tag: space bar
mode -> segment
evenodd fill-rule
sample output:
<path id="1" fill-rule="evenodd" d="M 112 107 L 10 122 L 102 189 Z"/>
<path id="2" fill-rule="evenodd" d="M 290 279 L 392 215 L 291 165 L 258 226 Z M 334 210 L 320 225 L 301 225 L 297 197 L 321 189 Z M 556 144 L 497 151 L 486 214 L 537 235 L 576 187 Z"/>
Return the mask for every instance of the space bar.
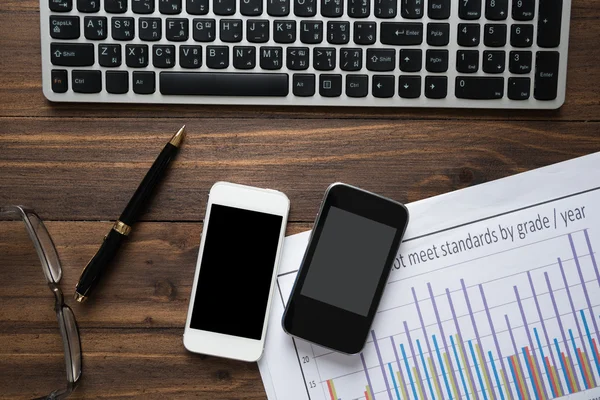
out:
<path id="1" fill-rule="evenodd" d="M 182 72 L 160 72 L 160 92 L 164 95 L 198 95 L 221 96 L 271 96 L 284 97 L 288 95 L 289 91 L 288 78 L 288 74 L 238 73 Z"/>

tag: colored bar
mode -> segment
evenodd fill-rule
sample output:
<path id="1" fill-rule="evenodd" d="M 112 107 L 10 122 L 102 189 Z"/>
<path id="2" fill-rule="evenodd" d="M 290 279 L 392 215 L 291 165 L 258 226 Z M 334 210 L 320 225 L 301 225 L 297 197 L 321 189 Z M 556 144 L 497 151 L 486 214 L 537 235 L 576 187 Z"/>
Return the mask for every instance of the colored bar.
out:
<path id="1" fill-rule="evenodd" d="M 482 369 L 483 374 L 485 383 L 486 383 L 486 387 L 490 395 L 494 394 L 493 388 L 490 384 L 490 377 L 486 374 L 486 370 Z M 475 352 L 477 356 L 479 361 L 479 365 L 487 364 L 486 363 L 485 359 L 483 356 L 481 352 L 481 350 L 478 344 L 475 344 Z M 483 392 L 483 388 L 482 386 L 482 390 Z"/>
<path id="2" fill-rule="evenodd" d="M 504 400 L 504 395 L 503 395 L 501 383 L 495 365 L 493 356 L 491 351 L 488 351 L 488 354 L 492 368 L 497 387 L 500 394 L 501 400 Z"/>
<path id="3" fill-rule="evenodd" d="M 545 387 L 543 382 L 543 378 L 538 367 L 536 366 L 537 362 L 535 358 L 534 359 L 533 350 L 530 354 L 530 350 L 527 347 L 527 354 L 529 358 L 529 360 L 533 369 L 534 376 L 539 392 L 541 398 L 544 399 L 548 399 L 547 395 L 545 391 Z"/>
<path id="4" fill-rule="evenodd" d="M 397 347 L 394 340 L 393 336 L 390 336 L 390 338 L 392 345 L 397 364 L 398 368 L 398 376 L 403 396 L 404 399 L 408 399 L 406 384 L 404 380 L 402 368 L 398 354 Z M 407 371 L 410 373 L 410 370 Z"/>
<path id="5" fill-rule="evenodd" d="M 547 272 L 544 272 L 544 275 L 549 292 L 551 300 L 557 321 L 559 325 L 560 330 L 563 341 L 568 357 L 564 358 L 570 363 L 566 366 L 571 370 L 574 370 L 573 366 L 570 351 L 565 333 L 565 329 L 563 328 L 562 321 L 559 314 L 551 283 Z M 572 393 L 577 392 L 580 390 L 578 382 L 572 382 L 573 384 L 569 390 Z M 555 338 L 555 343 L 557 350 L 557 354 L 560 354 L 556 339 Z M 561 265 L 560 258 L 559 260 L 559 265 Z"/>
<path id="6" fill-rule="evenodd" d="M 600 357 L 597 350 L 596 346 L 591 337 L 591 336 L 585 315 L 584 311 L 580 309 L 580 314 L 582 319 L 588 340 L 591 352 L 592 352 L 593 357 L 599 375 L 600 377 L 600 363 L 599 361 Z M 594 381 L 594 386 L 596 386 L 595 383 Z M 593 314 L 592 317 L 593 319 Z"/>
<path id="7" fill-rule="evenodd" d="M 589 388 L 593 387 L 591 381 L 590 376 L 590 372 L 585 355 L 581 350 L 580 348 L 577 349 L 578 353 L 578 357 L 580 361 L 583 370 L 582 374 L 588 388 Z"/>
<path id="8" fill-rule="evenodd" d="M 558 342 L 556 338 L 555 337 L 554 342 L 555 346 L 564 376 L 565 376 L 565 380 L 567 384 L 567 388 L 570 393 L 574 393 L 574 387 L 571 382 L 568 370 L 568 365 L 566 362 L 564 355 L 560 350 Z"/>
<path id="9" fill-rule="evenodd" d="M 521 377 L 522 379 L 522 369 L 520 361 L 518 357 L 519 353 L 513 334 L 511 325 L 507 315 L 505 313 L 505 320 L 514 350 L 514 354 L 516 365 L 515 370 L 518 378 Z M 526 385 L 523 379 L 522 391 L 523 389 L 522 395 L 525 400 L 529 399 L 530 396 L 528 387 Z"/>
<path id="10" fill-rule="evenodd" d="M 363 353 L 360 353 L 360 356 L 361 360 L 364 370 L 366 376 L 367 384 L 368 382 L 367 391 L 369 387 L 372 387 L 371 379 L 370 378 L 364 357 Z M 371 398 L 368 400 L 375 400 L 375 397 L 371 395 Z"/>
<path id="11" fill-rule="evenodd" d="M 564 394 L 560 386 L 558 385 L 559 379 L 556 369 L 554 366 L 549 366 L 551 373 L 552 378 L 555 383 L 555 388 L 557 392 L 557 397 L 561 397 Z M 547 361 L 549 365 L 549 361 L 547 359 Z"/>
<path id="12" fill-rule="evenodd" d="M 510 386 L 505 383 L 509 381 L 506 376 L 506 368 L 504 364 L 504 360 L 502 354 L 499 344 L 497 336 L 491 316 L 488 306 L 486 297 L 482 286 L 480 283 L 479 287 L 489 325 L 491 329 L 492 335 L 502 368 L 501 373 L 504 382 L 505 382 L 504 386 L 506 391 L 508 400 L 513 400 L 512 393 L 510 389 Z M 499 385 L 498 389 L 501 394 L 502 392 L 501 387 Z"/>
<path id="13" fill-rule="evenodd" d="M 397 400 L 401 400 L 401 399 L 397 383 L 396 382 L 391 364 L 392 363 L 388 363 L 388 367 L 392 380 L 396 395 L 397 396 Z"/>
<path id="14" fill-rule="evenodd" d="M 542 328 L 548 349 L 549 354 L 552 361 L 552 365 L 557 366 L 554 355 L 551 348 L 551 342 L 548 335 L 544 318 L 543 318 L 537 295 L 530 272 L 528 270 L 527 274 L 536 308 Z M 543 360 L 543 349 L 541 343 L 538 338 L 538 345 Z M 561 393 L 562 391 L 562 384 L 559 378 L 557 381 L 557 383 Z"/>
<path id="15" fill-rule="evenodd" d="M 574 371 L 571 367 L 572 364 L 568 357 L 563 353 L 561 353 L 561 354 L 567 363 L 567 370 L 570 382 L 572 386 L 572 387 L 576 387 L 576 379 L 574 373 Z"/>
<path id="16" fill-rule="evenodd" d="M 453 375 L 455 374 L 450 374 L 450 379 L 454 395 L 456 399 L 460 399 L 460 393 L 457 386 L 457 382 L 455 381 Z M 448 353 L 443 354 L 446 367 L 449 371 L 453 368 L 451 364 L 450 363 Z"/>
<path id="17" fill-rule="evenodd" d="M 439 348 L 435 335 L 432 335 L 432 339 L 434 344 L 434 346 L 438 360 L 442 373 L 449 400 L 452 400 L 452 392 L 451 392 L 447 377 L 446 372 Z M 441 394 L 440 393 L 440 398 L 442 398 Z"/>
<path id="18" fill-rule="evenodd" d="M 533 329 L 536 340 L 536 342 L 537 342 L 545 372 L 549 382 L 552 394 L 552 397 L 557 397 L 557 392 L 558 392 L 555 387 L 555 383 L 552 378 L 550 372 L 550 368 L 547 357 L 545 357 L 543 349 L 541 345 L 541 344 L 538 333 L 536 328 Z M 551 352 L 549 348 L 550 354 Z M 546 362 L 543 361 L 546 360 Z"/>
<path id="19" fill-rule="evenodd" d="M 437 383 L 437 380 L 434 380 L 435 387 L 437 396 L 438 396 L 438 399 L 443 399 L 440 387 Z M 435 371 L 435 366 L 434 368 L 433 360 L 430 358 L 427 359 L 431 371 Z"/>
<path id="20" fill-rule="evenodd" d="M 479 367 L 471 339 L 468 342 L 471 354 L 476 371 L 476 372 L 481 389 L 484 399 L 485 400 L 487 400 L 487 396 L 485 390 Z"/>
<path id="21" fill-rule="evenodd" d="M 384 365 L 381 355 L 375 332 L 374 330 L 371 330 L 371 336 L 372 336 L 378 359 L 386 387 L 388 395 L 389 400 L 392 400 L 390 388 L 388 381 L 387 376 Z"/>
<path id="22" fill-rule="evenodd" d="M 421 388 L 422 382 L 422 378 L 418 369 L 418 361 L 416 357 L 416 352 L 415 354 L 413 343 L 410 335 L 410 331 L 406 322 L 405 320 L 403 323 L 406 335 L 408 340 L 411 353 L 415 365 L 414 370 L 416 371 L 415 376 L 415 380 L 418 384 L 420 389 Z M 423 393 L 421 398 L 425 400 L 427 399 L 427 397 L 425 393 Z M 423 363 L 423 367 L 426 372 L 426 367 Z"/>
<path id="23" fill-rule="evenodd" d="M 477 326 L 475 322 L 474 316 L 471 305 L 470 300 L 468 296 L 467 289 L 463 279 L 460 280 L 466 302 L 472 325 L 474 329 L 476 340 L 476 344 L 481 348 L 481 342 Z M 482 368 L 485 377 L 489 380 L 489 370 L 486 363 L 484 361 Z M 495 392 L 494 394 L 493 390 L 490 394 L 492 400 L 496 400 Z M 484 388 L 482 386 L 482 392 L 484 392 Z M 485 394 L 483 398 L 486 398 Z"/>
<path id="24" fill-rule="evenodd" d="M 525 360 L 525 364 L 527 368 L 528 373 L 534 389 L 534 393 L 537 400 L 543 399 L 541 389 L 534 373 L 534 368 L 533 361 L 531 358 L 528 347 L 522 347 L 522 353 Z"/>
<path id="25" fill-rule="evenodd" d="M 461 366 L 459 356 L 457 352 L 455 343 L 454 342 L 454 338 L 450 335 L 450 339 L 457 365 L 465 394 L 467 398 L 467 400 L 470 400 L 469 393 L 467 389 L 462 367 L 461 369 Z M 463 365 L 465 365 L 464 360 L 463 358 Z M 457 342 L 458 340 L 458 334 L 457 336 Z"/>
<path id="26" fill-rule="evenodd" d="M 593 347 L 596 358 L 600 360 L 600 353 L 597 346 L 595 339 L 596 338 L 592 338 Z"/>
<path id="27" fill-rule="evenodd" d="M 436 302 L 433 293 L 432 288 L 430 283 L 427 283 L 428 290 L 432 304 L 432 305 L 441 336 L 442 340 L 442 343 L 444 347 L 445 353 L 449 355 L 450 353 L 443 327 L 439 314 Z M 452 383 L 454 388 L 456 388 L 456 383 L 457 381 L 455 371 L 452 362 L 451 357 L 448 357 L 448 363 L 447 370 L 450 371 L 450 379 Z M 460 390 L 455 390 L 454 396 L 455 395 L 456 399 L 460 399 Z M 452 400 L 451 396 L 448 400 Z"/>
<path id="28" fill-rule="evenodd" d="M 432 399 L 435 399 L 435 396 L 433 392 L 433 389 L 429 375 L 426 362 L 423 354 L 419 339 L 417 339 L 416 342 L 420 357 L 423 367 L 423 369 L 425 372 L 426 379 L 428 386 Z"/>
<path id="29" fill-rule="evenodd" d="M 371 400 L 370 396 L 369 395 L 368 390 L 366 391 L 364 392 L 365 398 L 367 400 Z M 367 388 L 368 389 L 368 385 Z"/>
<path id="30" fill-rule="evenodd" d="M 519 361 L 517 355 L 514 355 L 509 358 L 511 362 L 511 367 L 513 371 L 515 381 L 515 385 L 519 393 L 519 398 L 523 400 L 528 400 L 529 397 L 526 389 L 525 382 L 523 378 L 521 369 L 520 368 Z"/>
<path id="31" fill-rule="evenodd" d="M 477 400 L 479 400 L 479 395 L 477 391 L 474 391 L 475 384 L 468 360 L 465 356 L 464 345 L 460 328 L 456 315 L 450 292 L 447 288 L 446 293 L 455 325 L 457 330 L 457 343 L 462 356 L 462 359 L 464 367 L 464 371 L 466 372 L 473 397 Z"/>
<path id="32" fill-rule="evenodd" d="M 368 384 L 365 388 L 366 388 L 365 392 L 365 396 L 367 400 L 374 400 L 373 392 Z"/>
<path id="33" fill-rule="evenodd" d="M 600 274 L 593 250 L 591 244 L 587 229 L 583 230 L 586 240 L 586 241 L 588 248 L 589 253 L 595 272 L 598 283 L 600 284 Z"/>
<path id="34" fill-rule="evenodd" d="M 418 398 L 417 395 L 416 390 L 415 381 L 412 376 L 412 375 L 407 359 L 403 344 L 400 344 L 400 348 L 402 353 L 405 364 L 405 365 L 410 382 L 413 394 L 416 400 Z"/>
<path id="35" fill-rule="evenodd" d="M 576 345 L 573 334 L 571 329 L 568 330 L 570 336 L 571 342 L 578 361 L 580 372 L 582 376 L 582 380 L 584 381 L 584 385 L 586 389 L 589 389 L 589 384 L 586 379 L 587 377 L 584 370 L 583 360 L 578 353 L 580 349 L 577 348 Z"/>
<path id="36" fill-rule="evenodd" d="M 582 356 L 584 363 L 584 364 L 586 367 L 587 372 L 590 378 L 590 382 L 594 384 L 593 375 L 590 362 L 588 358 L 587 354 L 582 352 Z"/>
<path id="37" fill-rule="evenodd" d="M 527 336 L 530 350 L 533 355 L 532 362 L 532 371 L 535 376 L 539 376 L 539 372 L 540 370 L 539 365 L 535 356 L 535 348 L 531 336 L 528 323 L 526 318 L 517 286 L 513 287 L 517 301 L 521 316 Z M 545 386 L 541 384 L 541 391 L 539 394 L 540 399 L 544 399 L 548 398 Z"/>
<path id="38" fill-rule="evenodd" d="M 415 288 L 411 288 L 414 301 L 417 311 L 423 334 L 423 337 L 425 341 L 429 358 L 433 358 L 434 357 L 429 341 L 428 336 L 423 319 L 420 307 L 416 293 Z M 440 387 L 439 377 L 434 363 L 433 362 L 430 368 L 433 370 L 431 372 L 435 386 Z"/>
<path id="39" fill-rule="evenodd" d="M 516 373 L 516 368 L 513 364 L 513 361 L 511 357 L 508 358 L 510 370 L 512 375 L 517 394 L 519 400 L 523 400 L 523 397 L 519 383 Z"/>
<path id="40" fill-rule="evenodd" d="M 420 396 L 421 399 L 426 398 L 425 393 L 423 389 L 421 381 L 418 381 L 417 384 L 418 384 L 418 388 Z M 418 374 L 418 371 L 416 367 L 413 367 L 413 372 L 416 374 Z"/>
<path id="41" fill-rule="evenodd" d="M 338 399 L 334 384 L 332 379 L 331 379 L 327 381 L 327 384 L 330 396 L 331 396 L 331 400 L 338 400 Z"/>

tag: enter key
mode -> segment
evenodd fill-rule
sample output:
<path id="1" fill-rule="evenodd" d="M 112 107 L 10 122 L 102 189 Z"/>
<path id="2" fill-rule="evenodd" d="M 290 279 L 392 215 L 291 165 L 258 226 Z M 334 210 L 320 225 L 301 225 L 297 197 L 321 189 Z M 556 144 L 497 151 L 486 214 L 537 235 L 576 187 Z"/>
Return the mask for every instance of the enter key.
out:
<path id="1" fill-rule="evenodd" d="M 554 100 L 557 96 L 559 61 L 559 53 L 555 51 L 538 51 L 536 55 L 534 90 L 534 97 L 538 100 Z"/>

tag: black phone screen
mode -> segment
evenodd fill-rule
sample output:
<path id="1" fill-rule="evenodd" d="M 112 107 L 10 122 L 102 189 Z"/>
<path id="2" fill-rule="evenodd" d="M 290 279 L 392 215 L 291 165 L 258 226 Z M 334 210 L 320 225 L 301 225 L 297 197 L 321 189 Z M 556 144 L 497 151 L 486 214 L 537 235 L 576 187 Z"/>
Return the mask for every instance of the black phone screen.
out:
<path id="1" fill-rule="evenodd" d="M 213 204 L 211 208 L 198 280 L 190 328 L 259 340 L 261 339 L 283 218 L 282 216 Z"/>

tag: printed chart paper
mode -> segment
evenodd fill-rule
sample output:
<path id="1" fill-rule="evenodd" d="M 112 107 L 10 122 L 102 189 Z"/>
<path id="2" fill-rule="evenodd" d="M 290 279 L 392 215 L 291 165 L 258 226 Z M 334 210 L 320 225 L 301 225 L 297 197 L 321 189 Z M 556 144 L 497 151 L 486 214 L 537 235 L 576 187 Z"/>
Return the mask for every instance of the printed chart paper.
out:
<path id="1" fill-rule="evenodd" d="M 402 400 L 406 399 L 541 400 L 562 397 L 591 400 L 600 398 L 600 266 L 600 157 L 598 153 L 537 170 L 410 204 L 411 220 L 388 282 L 367 342 L 361 354 L 346 356 L 289 336 L 281 329 L 281 318 L 309 238 L 308 232 L 286 238 L 283 257 L 272 307 L 264 357 L 258 362 L 269 400 Z"/>

